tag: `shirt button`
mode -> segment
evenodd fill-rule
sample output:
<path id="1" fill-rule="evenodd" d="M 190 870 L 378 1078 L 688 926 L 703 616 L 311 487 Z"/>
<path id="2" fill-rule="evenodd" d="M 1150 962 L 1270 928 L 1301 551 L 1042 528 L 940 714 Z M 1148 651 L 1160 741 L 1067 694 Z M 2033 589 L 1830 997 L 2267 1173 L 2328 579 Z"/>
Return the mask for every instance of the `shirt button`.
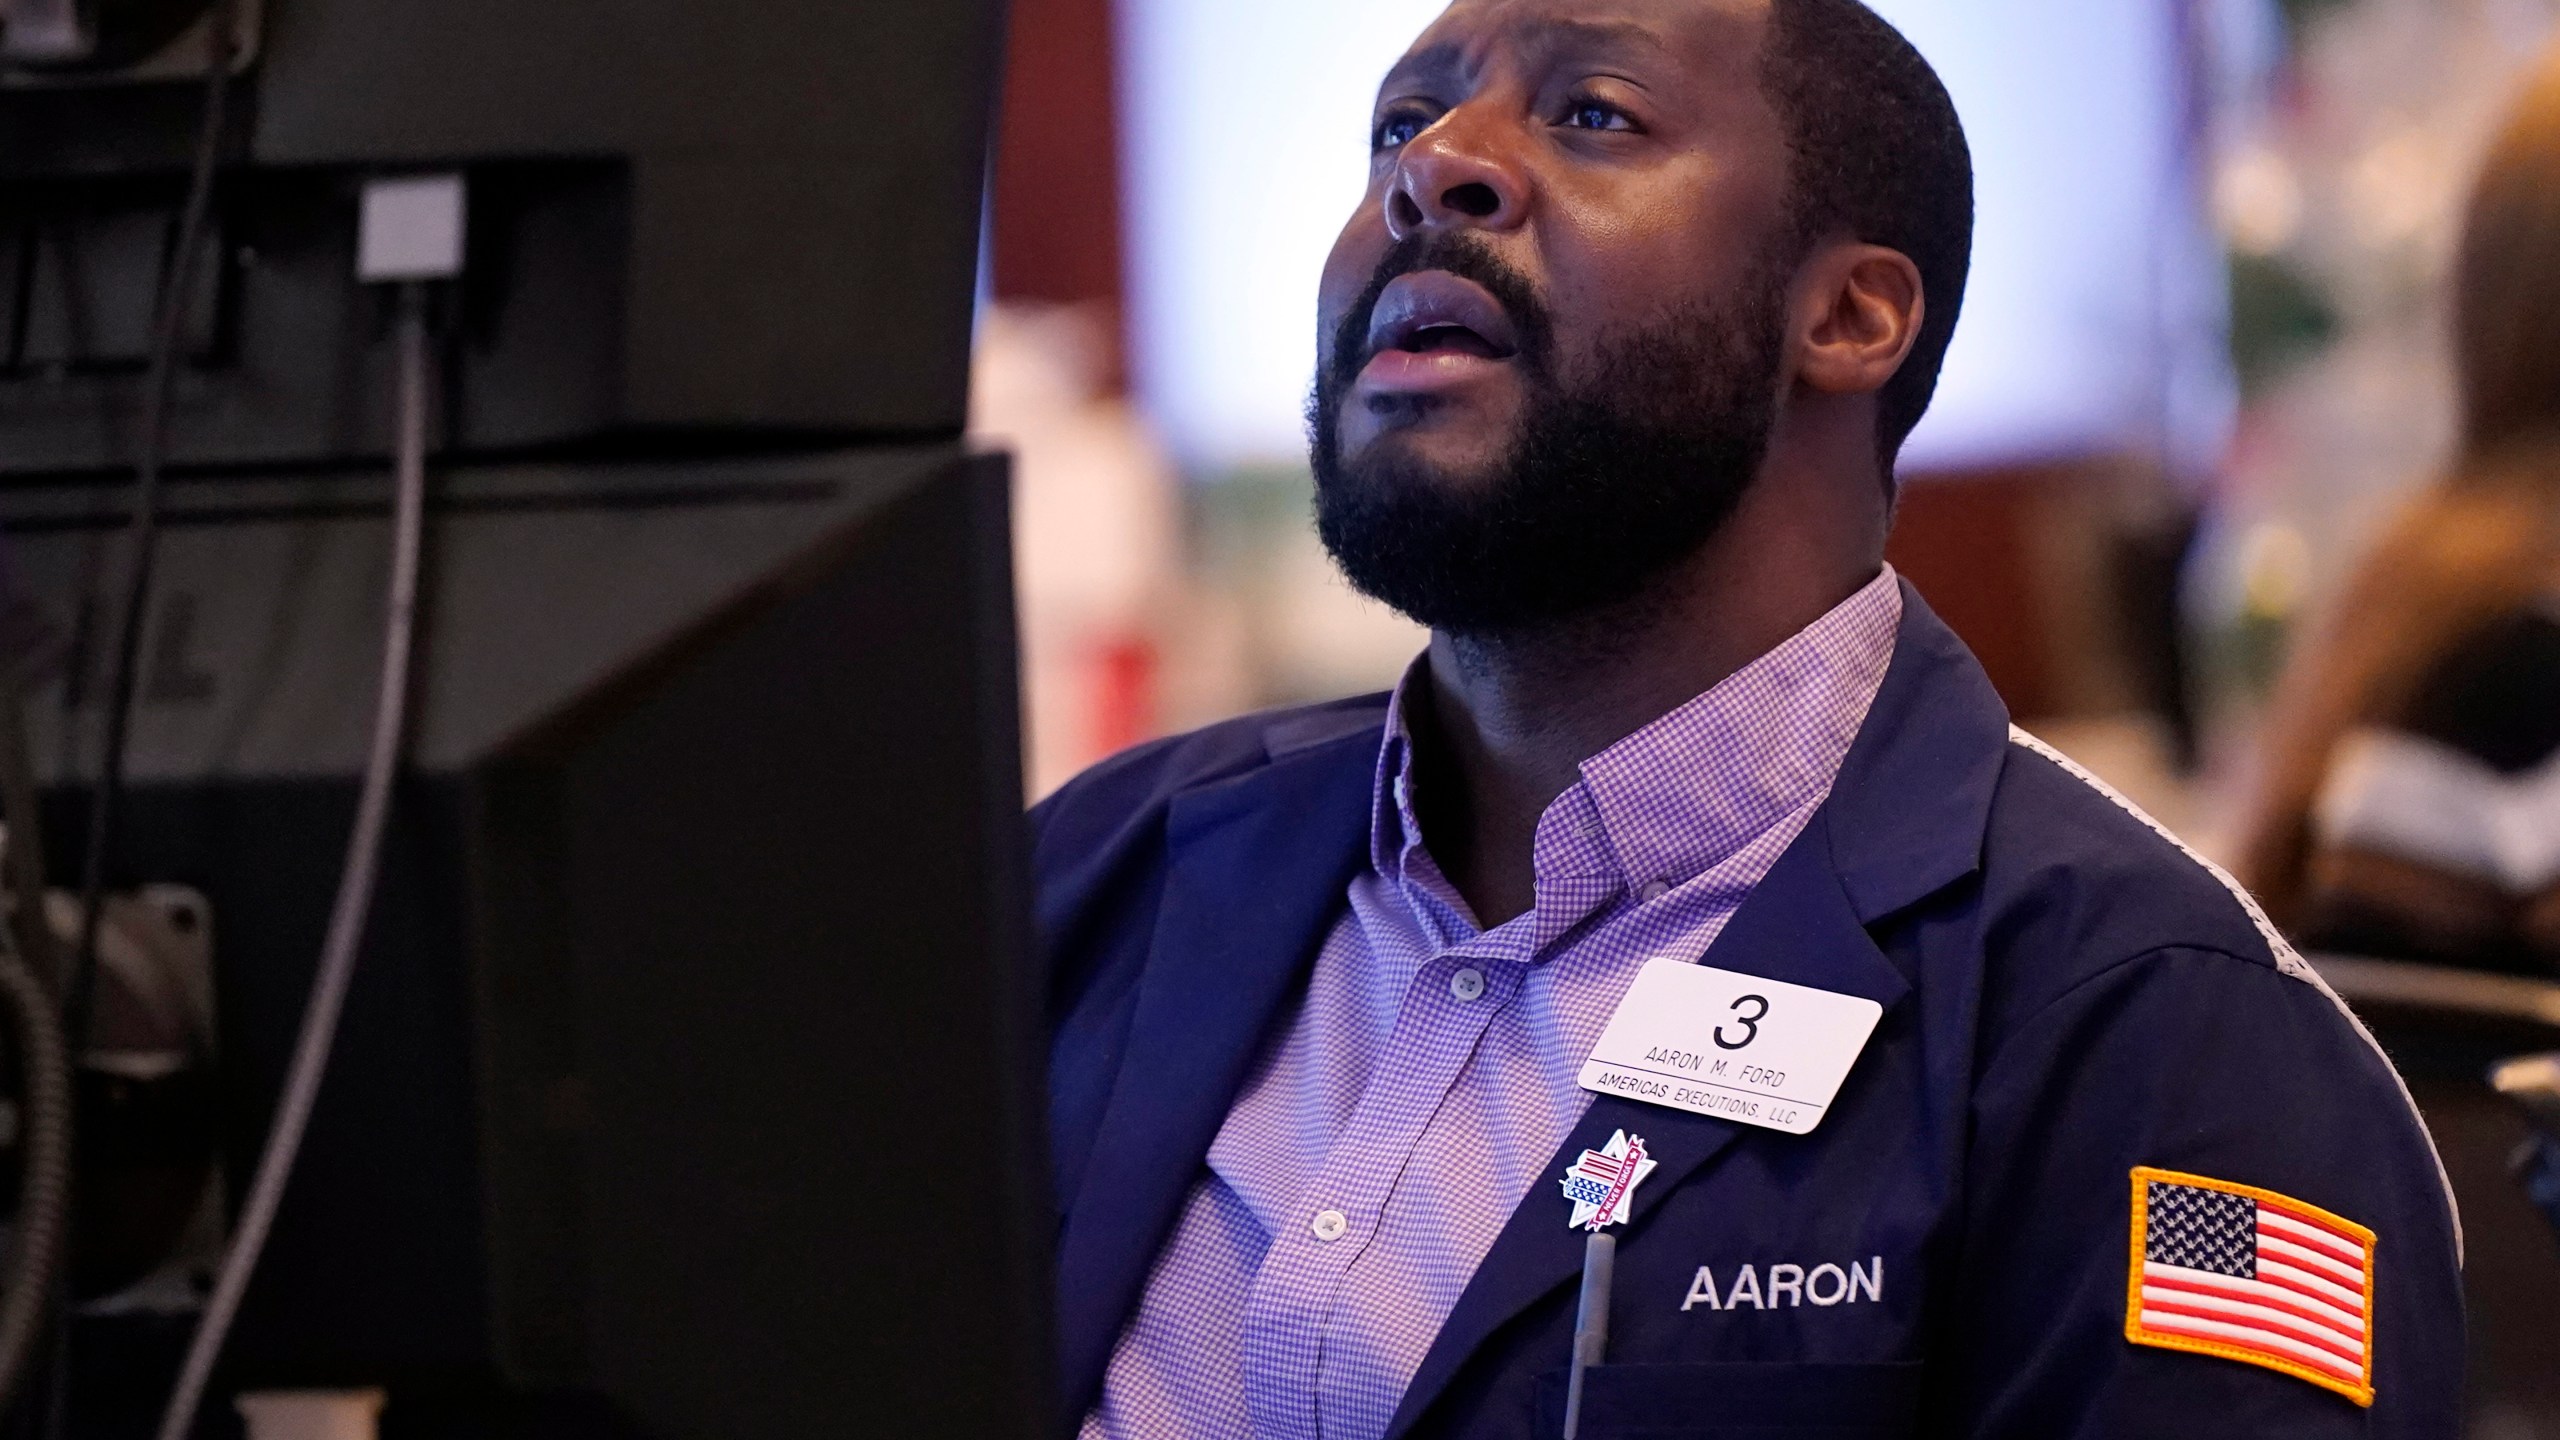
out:
<path id="1" fill-rule="evenodd" d="M 1657 879 L 1646 883 L 1638 890 L 1638 900 L 1645 902 L 1652 902 L 1660 899 L 1669 893 L 1672 887 L 1665 881 Z"/>
<path id="2" fill-rule="evenodd" d="M 1341 1238 L 1349 1229 L 1348 1219 L 1341 1211 L 1328 1209 L 1320 1212 L 1314 1216 L 1310 1226 L 1313 1236 L 1320 1242 L 1330 1243 Z"/>
<path id="3" fill-rule="evenodd" d="M 1460 1002 L 1473 1002 L 1484 994 L 1487 980 L 1481 971 L 1473 968 L 1457 970 L 1450 978 L 1449 986 L 1451 994 Z"/>

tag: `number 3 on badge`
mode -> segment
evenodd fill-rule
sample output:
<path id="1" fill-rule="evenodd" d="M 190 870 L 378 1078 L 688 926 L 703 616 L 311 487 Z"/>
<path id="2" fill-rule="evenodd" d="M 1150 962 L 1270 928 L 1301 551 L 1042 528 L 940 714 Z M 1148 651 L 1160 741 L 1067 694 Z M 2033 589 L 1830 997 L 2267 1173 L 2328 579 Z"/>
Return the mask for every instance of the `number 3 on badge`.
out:
<path id="1" fill-rule="evenodd" d="M 1649 963 L 1630 989 L 1582 1070 L 1579 1082 L 1584 1089 L 1790 1133 L 1807 1134 L 1819 1125 L 1882 1015 L 1882 1006 L 1868 999 L 1667 959 Z"/>
<path id="2" fill-rule="evenodd" d="M 1733 1002 L 1733 1010 L 1740 1012 L 1751 1006 L 1757 1005 L 1756 1012 L 1743 1017 L 1740 1022 L 1744 1029 L 1739 1038 L 1730 1040 L 1726 1038 L 1725 1027 L 1719 1026 L 1713 1038 L 1720 1049 L 1739 1050 L 1748 1047 L 1758 1036 L 1759 1022 L 1767 1017 L 1770 1003 L 1763 995 L 1744 995 Z"/>

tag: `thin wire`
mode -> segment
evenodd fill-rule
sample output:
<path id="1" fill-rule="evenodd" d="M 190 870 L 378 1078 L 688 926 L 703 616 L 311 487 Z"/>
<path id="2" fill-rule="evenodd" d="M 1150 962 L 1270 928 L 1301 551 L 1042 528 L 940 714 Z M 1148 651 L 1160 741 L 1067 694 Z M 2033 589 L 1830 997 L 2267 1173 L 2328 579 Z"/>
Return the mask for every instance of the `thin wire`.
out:
<path id="1" fill-rule="evenodd" d="M 227 119 L 239 0 L 218 0 L 208 20 L 208 56 L 203 109 L 188 190 L 168 267 L 160 278 L 145 384 L 132 505 L 130 569 L 114 627 L 116 658 L 106 707 L 105 732 L 82 872 L 79 934 L 64 995 L 63 1015 L 75 1058 L 84 1047 L 92 1005 L 106 869 L 119 814 L 144 619 L 155 566 L 169 420 L 184 334 L 207 236 Z"/>
<path id="2" fill-rule="evenodd" d="M 0 924 L 0 991 L 17 1033 L 17 1055 L 23 1074 L 25 1104 L 18 1212 L 0 1289 L 0 1416 L 12 1413 L 41 1350 L 58 1352 L 59 1344 L 43 1345 L 63 1311 L 60 1288 L 71 1197 L 73 1115 L 69 1049 L 56 998 L 60 976 L 45 913 L 46 888 L 38 796 L 25 727 L 24 667 L 17 659 L 0 656 L 0 815 L 7 819 L 5 857 L 0 857 L 0 890 L 9 897 L 9 923 Z"/>
<path id="3" fill-rule="evenodd" d="M 354 829 L 318 967 L 277 1112 L 209 1303 L 197 1327 L 158 1432 L 160 1440 L 185 1440 L 276 1215 L 323 1078 L 367 923 L 396 774 L 405 736 L 422 546 L 429 349 L 424 294 L 414 283 L 402 292 L 399 325 L 397 489 L 393 566 L 377 705 Z"/>
<path id="4" fill-rule="evenodd" d="M 6 1289 L 0 1291 L 0 1411 L 13 1402 L 46 1333 L 66 1233 L 72 1169 L 72 1096 L 68 1051 L 49 989 L 15 943 L 7 927 L 0 925 L 0 989 L 16 1035 L 25 1086 L 24 1157 Z"/>

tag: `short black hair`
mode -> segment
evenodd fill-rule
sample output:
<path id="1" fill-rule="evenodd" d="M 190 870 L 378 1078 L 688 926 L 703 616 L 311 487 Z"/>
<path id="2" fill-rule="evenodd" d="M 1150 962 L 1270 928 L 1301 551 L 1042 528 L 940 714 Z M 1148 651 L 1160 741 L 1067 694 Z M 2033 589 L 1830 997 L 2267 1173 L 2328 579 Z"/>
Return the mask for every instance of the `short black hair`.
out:
<path id="1" fill-rule="evenodd" d="M 1762 82 L 1786 132 L 1791 158 L 1790 225 L 1804 250 L 1825 237 L 1843 234 L 1904 253 L 1920 270 L 1926 303 L 1923 327 L 1904 365 L 1880 393 L 1879 440 L 1888 466 L 1930 405 L 1957 321 L 1968 277 L 1974 218 L 1973 173 L 1969 146 L 1953 102 L 1936 72 L 1903 35 L 1859 0 L 1774 0 Z"/>

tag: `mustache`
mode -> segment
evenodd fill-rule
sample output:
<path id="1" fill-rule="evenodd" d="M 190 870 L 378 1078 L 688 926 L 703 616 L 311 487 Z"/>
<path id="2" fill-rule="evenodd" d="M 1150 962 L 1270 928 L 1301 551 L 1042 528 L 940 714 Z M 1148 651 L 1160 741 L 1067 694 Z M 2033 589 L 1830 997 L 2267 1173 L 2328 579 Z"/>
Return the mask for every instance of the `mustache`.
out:
<path id="1" fill-rule="evenodd" d="M 1434 232 L 1411 235 L 1393 245 L 1384 255 L 1360 295 L 1346 311 L 1332 338 L 1326 388 L 1338 391 L 1349 386 L 1371 357 L 1368 337 L 1375 310 L 1389 284 L 1407 274 L 1440 270 L 1481 285 L 1500 303 L 1517 331 L 1518 358 L 1534 375 L 1546 372 L 1552 326 L 1550 311 L 1527 276 L 1503 259 L 1489 242 L 1470 232 Z"/>

